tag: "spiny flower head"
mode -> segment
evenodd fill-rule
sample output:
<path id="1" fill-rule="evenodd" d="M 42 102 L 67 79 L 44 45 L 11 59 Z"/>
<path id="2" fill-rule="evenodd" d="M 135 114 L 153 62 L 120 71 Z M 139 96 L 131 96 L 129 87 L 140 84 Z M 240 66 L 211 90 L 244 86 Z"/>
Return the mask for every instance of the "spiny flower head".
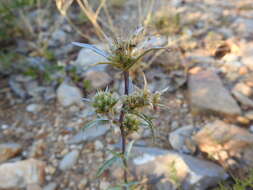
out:
<path id="1" fill-rule="evenodd" d="M 126 71 L 128 70 L 134 65 L 140 61 L 143 57 L 143 56 L 152 51 L 163 49 L 166 49 L 162 47 L 152 47 L 146 48 L 141 44 L 141 40 L 144 35 L 143 28 L 141 28 L 137 30 L 127 39 L 114 38 L 113 40 L 112 40 L 107 37 L 106 38 L 110 48 L 109 51 L 104 51 L 99 49 L 95 46 L 93 45 L 75 42 L 73 42 L 74 45 L 87 48 L 104 57 L 108 60 L 108 62 L 96 63 L 99 64 L 107 64 L 112 66 L 122 71 Z"/>
<path id="2" fill-rule="evenodd" d="M 113 107 L 115 106 L 118 101 L 117 97 L 113 94 L 109 92 L 105 91 L 98 91 L 94 98 L 93 97 L 93 102 L 92 104 L 98 114 L 99 113 L 104 114 L 109 112 L 112 111 L 113 111 Z"/>
<path id="3" fill-rule="evenodd" d="M 133 115 L 131 114 L 127 114 L 123 122 L 123 126 L 126 130 L 127 134 L 130 134 L 134 132 L 138 131 L 140 124 L 141 123 L 139 119 Z"/>

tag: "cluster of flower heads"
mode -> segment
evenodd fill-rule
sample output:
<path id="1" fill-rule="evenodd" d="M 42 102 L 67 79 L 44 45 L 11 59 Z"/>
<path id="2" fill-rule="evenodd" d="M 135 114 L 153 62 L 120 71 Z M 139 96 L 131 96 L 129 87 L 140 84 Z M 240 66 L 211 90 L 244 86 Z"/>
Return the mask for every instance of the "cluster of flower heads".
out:
<path id="1" fill-rule="evenodd" d="M 97 113 L 104 114 L 110 113 L 110 112 L 114 111 L 114 107 L 118 101 L 118 98 L 113 94 L 107 91 L 98 91 L 93 100 L 92 104 L 95 109 Z"/>

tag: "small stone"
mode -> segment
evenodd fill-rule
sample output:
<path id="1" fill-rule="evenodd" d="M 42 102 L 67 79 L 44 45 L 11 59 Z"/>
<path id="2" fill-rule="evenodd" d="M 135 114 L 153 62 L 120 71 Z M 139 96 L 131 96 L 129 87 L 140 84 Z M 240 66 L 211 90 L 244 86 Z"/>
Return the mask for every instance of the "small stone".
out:
<path id="1" fill-rule="evenodd" d="M 108 189 L 110 185 L 110 183 L 106 181 L 101 181 L 100 184 L 100 189 Z"/>
<path id="2" fill-rule="evenodd" d="M 103 88 L 110 84 L 112 80 L 111 76 L 106 73 L 107 72 L 99 71 L 89 71 L 85 73 L 85 78 L 91 82 L 92 87 L 96 89 L 101 88 Z"/>
<path id="3" fill-rule="evenodd" d="M 95 147 L 96 150 L 100 150 L 103 149 L 104 146 L 102 142 L 98 140 L 97 139 L 94 143 Z"/>
<path id="4" fill-rule="evenodd" d="M 251 125 L 250 128 L 249 128 L 251 133 L 253 133 L 253 125 Z"/>
<path id="5" fill-rule="evenodd" d="M 45 164 L 42 162 L 38 160 L 33 159 L 29 159 L 29 160 L 20 161 L 13 163 L 5 163 L 1 165 L 0 166 L 0 189 L 8 189 L 15 188 L 13 189 L 19 188 L 17 189 L 23 188 L 28 186 L 28 184 L 36 184 L 38 185 L 43 183 L 44 181 L 45 175 L 44 177 Z"/>
<path id="6" fill-rule="evenodd" d="M 195 67 L 189 70 L 190 75 L 191 74 L 196 74 L 202 70 L 202 68 L 200 67 Z"/>
<path id="7" fill-rule="evenodd" d="M 240 66 L 239 73 L 240 75 L 244 75 L 248 73 L 249 72 L 247 67 L 246 66 L 242 66 L 241 68 Z"/>
<path id="8" fill-rule="evenodd" d="M 253 108 L 253 100 L 252 100 L 246 96 L 236 90 L 232 90 L 232 93 L 234 96 L 242 105 Z"/>
<path id="9" fill-rule="evenodd" d="M 11 158 L 12 158 L 18 154 L 22 151 L 22 148 L 20 144 L 14 143 L 6 143 L 4 144 L 0 144 L 0 163 L 5 161 Z"/>
<path id="10" fill-rule="evenodd" d="M 237 83 L 234 88 L 233 90 L 235 90 L 241 93 L 246 96 L 248 96 L 248 97 L 252 95 L 253 92 L 252 91 L 251 87 L 250 87 L 246 84 L 242 82 L 238 83 Z"/>
<path id="11" fill-rule="evenodd" d="M 76 150 L 75 150 L 71 152 L 64 156 L 64 157 L 61 161 L 59 167 L 62 170 L 66 170 L 70 169 L 75 165 L 77 161 L 79 156 L 79 152 Z"/>
<path id="12" fill-rule="evenodd" d="M 238 116 L 237 119 L 238 122 L 244 125 L 248 125 L 250 122 L 251 121 L 247 118 L 242 116 Z"/>
<path id="13" fill-rule="evenodd" d="M 52 35 L 52 39 L 61 43 L 65 43 L 67 38 L 67 37 L 66 33 L 62 30 L 57 30 L 53 32 Z"/>
<path id="14" fill-rule="evenodd" d="M 56 190 L 57 186 L 57 184 L 52 182 L 53 183 L 50 183 L 43 188 L 43 190 Z"/>
<path id="15" fill-rule="evenodd" d="M 42 108 L 42 106 L 38 104 L 31 104 L 27 106 L 26 109 L 27 112 L 36 113 L 40 112 Z"/>
<path id="16" fill-rule="evenodd" d="M 192 131 L 193 133 L 194 127 L 192 126 L 184 126 L 186 127 L 182 127 L 176 130 L 171 133 L 170 132 L 169 139 L 170 143 L 173 148 L 174 149 L 180 152 L 184 152 L 187 153 L 192 152 L 186 147 L 185 142 L 186 144 L 186 139 L 191 137 Z"/>
<path id="17" fill-rule="evenodd" d="M 79 105 L 82 104 L 82 98 L 83 96 L 81 92 L 77 87 L 69 85 L 68 83 L 64 82 L 59 86 L 59 88 L 57 90 L 57 98 L 59 102 L 60 102 L 62 106 L 67 107 L 72 105 L 75 104 Z"/>

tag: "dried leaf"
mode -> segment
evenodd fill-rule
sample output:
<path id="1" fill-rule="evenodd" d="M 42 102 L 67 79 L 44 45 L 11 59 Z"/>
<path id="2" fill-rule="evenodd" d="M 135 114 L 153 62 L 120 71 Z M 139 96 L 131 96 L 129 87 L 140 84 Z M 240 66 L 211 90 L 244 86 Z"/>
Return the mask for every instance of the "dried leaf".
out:
<path id="1" fill-rule="evenodd" d="M 74 0 L 55 0 L 56 4 L 57 7 L 60 12 L 63 16 L 67 16 L 66 15 L 68 9 L 71 5 L 73 1 Z"/>

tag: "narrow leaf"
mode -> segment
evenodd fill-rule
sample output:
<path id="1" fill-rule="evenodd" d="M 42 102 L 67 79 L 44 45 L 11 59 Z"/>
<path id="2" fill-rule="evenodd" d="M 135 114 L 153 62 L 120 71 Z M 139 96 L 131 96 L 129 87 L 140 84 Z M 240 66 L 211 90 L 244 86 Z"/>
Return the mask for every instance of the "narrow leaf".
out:
<path id="1" fill-rule="evenodd" d="M 135 141 L 136 140 L 132 140 L 128 145 L 126 152 L 126 159 L 128 160 L 129 159 L 132 148 Z"/>
<path id="2" fill-rule="evenodd" d="M 108 53 L 104 51 L 99 49 L 93 45 L 89 44 L 76 42 L 72 42 L 72 44 L 77 46 L 86 48 L 90 49 L 96 53 L 106 58 L 107 59 L 109 59 L 109 55 Z"/>
<path id="3" fill-rule="evenodd" d="M 98 171 L 96 175 L 97 177 L 101 176 L 102 173 L 107 169 L 113 165 L 113 164 L 117 162 L 119 158 L 115 156 L 112 157 L 112 158 L 104 162 L 102 166 L 98 169 Z"/>
<path id="4" fill-rule="evenodd" d="M 155 133 L 154 126 L 152 120 L 152 118 L 150 118 L 146 115 L 141 113 L 135 112 L 131 113 L 133 114 L 144 120 L 147 124 L 147 125 L 150 129 L 152 134 L 153 140 L 154 142 L 155 138 Z"/>
<path id="5" fill-rule="evenodd" d="M 140 55 L 130 64 L 124 69 L 125 71 L 128 70 L 142 58 L 148 53 L 152 51 L 155 51 L 163 49 L 167 49 L 168 48 L 160 47 L 153 47 L 155 48 L 151 48 L 145 51 Z"/>
<path id="6" fill-rule="evenodd" d="M 82 130 L 85 130 L 89 128 L 93 127 L 97 125 L 104 125 L 109 123 L 109 120 L 104 118 L 99 118 L 101 119 L 98 119 L 91 121 L 86 124 Z"/>

